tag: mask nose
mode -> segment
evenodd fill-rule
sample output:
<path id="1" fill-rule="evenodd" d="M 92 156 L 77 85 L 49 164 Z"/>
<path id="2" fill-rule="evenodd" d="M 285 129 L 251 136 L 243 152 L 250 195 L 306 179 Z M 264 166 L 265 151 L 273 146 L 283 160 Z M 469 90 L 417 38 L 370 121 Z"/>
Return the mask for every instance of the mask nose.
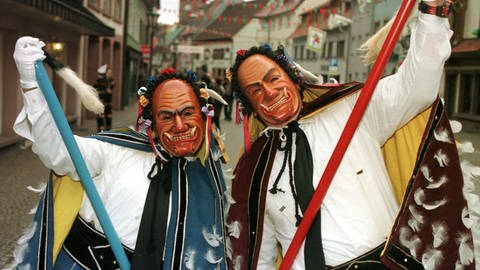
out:
<path id="1" fill-rule="evenodd" d="M 264 91 L 265 95 L 271 98 L 272 98 L 277 96 L 279 91 L 273 87 L 268 86 L 270 85 L 263 84 Z"/>
<path id="2" fill-rule="evenodd" d="M 175 117 L 175 127 L 177 131 L 184 131 L 186 130 L 186 126 L 182 118 L 179 114 L 176 114 Z"/>

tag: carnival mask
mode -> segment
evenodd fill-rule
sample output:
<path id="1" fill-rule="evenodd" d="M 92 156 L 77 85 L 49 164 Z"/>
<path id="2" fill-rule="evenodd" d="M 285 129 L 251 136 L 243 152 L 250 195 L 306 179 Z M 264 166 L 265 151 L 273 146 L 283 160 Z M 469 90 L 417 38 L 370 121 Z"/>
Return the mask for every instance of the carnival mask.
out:
<path id="1" fill-rule="evenodd" d="M 184 81 L 179 79 L 171 79 L 163 82 L 155 89 L 152 101 L 152 112 L 155 125 L 155 130 L 161 144 L 166 151 L 175 157 L 192 156 L 196 153 L 202 144 L 204 133 L 204 123 L 199 103 L 194 91 L 190 85 Z"/>
<path id="2" fill-rule="evenodd" d="M 286 125 L 297 118 L 301 107 L 301 99 L 297 87 L 285 71 L 276 63 L 271 59 L 263 55 L 257 54 L 251 56 L 245 60 L 240 66 L 237 73 L 239 84 L 243 92 L 247 97 L 253 109 L 263 121 L 266 125 L 274 127 L 281 127 Z"/>

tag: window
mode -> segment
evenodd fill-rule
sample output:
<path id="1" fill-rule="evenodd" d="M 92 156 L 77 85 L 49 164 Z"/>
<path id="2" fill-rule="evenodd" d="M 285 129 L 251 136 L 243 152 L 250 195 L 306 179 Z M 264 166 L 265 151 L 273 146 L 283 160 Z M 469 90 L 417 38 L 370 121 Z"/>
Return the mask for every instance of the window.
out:
<path id="1" fill-rule="evenodd" d="M 105 16 L 110 17 L 111 15 L 111 0 L 103 0 L 103 4 L 102 11 Z"/>
<path id="2" fill-rule="evenodd" d="M 459 113 L 463 113 L 467 114 L 471 113 L 472 97 L 473 78 L 472 74 L 462 74 L 461 77 L 461 82 L 459 104 Z"/>
<path id="3" fill-rule="evenodd" d="M 300 60 L 304 59 L 304 45 L 302 45 L 299 47 L 300 51 L 300 55 L 299 59 L 302 59 Z"/>
<path id="4" fill-rule="evenodd" d="M 223 59 L 224 59 L 224 49 L 222 48 L 215 48 L 217 49 L 213 49 L 213 52 L 212 59 L 216 60 Z"/>
<path id="5" fill-rule="evenodd" d="M 88 6 L 98 11 L 100 8 L 100 0 L 88 0 Z"/>
<path id="6" fill-rule="evenodd" d="M 341 40 L 343 41 L 338 41 L 337 46 L 337 57 L 342 58 L 344 57 L 345 43 L 345 41 Z"/>
<path id="7" fill-rule="evenodd" d="M 333 42 L 328 42 L 327 54 L 327 58 L 329 58 L 333 56 L 332 53 L 333 46 Z"/>
<path id="8" fill-rule="evenodd" d="M 113 13 L 113 17 L 115 21 L 121 22 L 122 18 L 122 4 L 121 0 L 114 0 Z"/>

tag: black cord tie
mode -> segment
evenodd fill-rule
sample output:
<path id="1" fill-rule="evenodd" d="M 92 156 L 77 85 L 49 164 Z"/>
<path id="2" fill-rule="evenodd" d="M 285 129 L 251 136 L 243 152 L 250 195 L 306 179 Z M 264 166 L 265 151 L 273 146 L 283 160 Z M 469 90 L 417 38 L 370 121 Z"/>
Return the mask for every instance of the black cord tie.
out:
<path id="1" fill-rule="evenodd" d="M 287 128 L 281 130 L 280 133 L 275 134 L 281 137 L 286 137 L 286 140 L 281 139 L 277 150 L 285 151 L 285 153 L 281 168 L 276 178 L 272 187 L 269 191 L 271 194 L 275 194 L 279 192 L 285 193 L 285 191 L 278 187 L 278 183 L 285 170 L 288 161 L 289 177 L 289 183 L 290 187 L 295 203 L 295 208 L 296 226 L 298 227 L 303 217 L 300 214 L 300 208 L 299 201 L 294 182 L 292 159 L 292 153 L 293 133 L 297 131 L 299 127 L 297 122 L 291 122 Z"/>

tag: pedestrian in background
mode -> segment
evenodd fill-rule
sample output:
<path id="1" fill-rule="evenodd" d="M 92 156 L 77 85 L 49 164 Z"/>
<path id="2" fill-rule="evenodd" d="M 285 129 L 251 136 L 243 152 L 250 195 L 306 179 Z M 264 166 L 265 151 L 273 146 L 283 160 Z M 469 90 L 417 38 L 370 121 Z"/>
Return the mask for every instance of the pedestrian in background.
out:
<path id="1" fill-rule="evenodd" d="M 230 83 L 228 80 L 224 80 L 223 86 L 224 90 L 224 96 L 223 96 L 228 105 L 224 105 L 224 119 L 227 121 L 231 121 L 232 119 L 231 117 L 232 113 L 233 99 L 233 95 L 231 90 Z"/>
<path id="2" fill-rule="evenodd" d="M 109 65 L 105 64 L 97 69 L 98 78 L 94 86 L 98 92 L 99 97 L 104 105 L 104 113 L 97 115 L 97 133 L 105 130 L 110 130 L 112 126 L 112 99 L 113 91 L 115 84 L 112 73 L 112 69 Z"/>

